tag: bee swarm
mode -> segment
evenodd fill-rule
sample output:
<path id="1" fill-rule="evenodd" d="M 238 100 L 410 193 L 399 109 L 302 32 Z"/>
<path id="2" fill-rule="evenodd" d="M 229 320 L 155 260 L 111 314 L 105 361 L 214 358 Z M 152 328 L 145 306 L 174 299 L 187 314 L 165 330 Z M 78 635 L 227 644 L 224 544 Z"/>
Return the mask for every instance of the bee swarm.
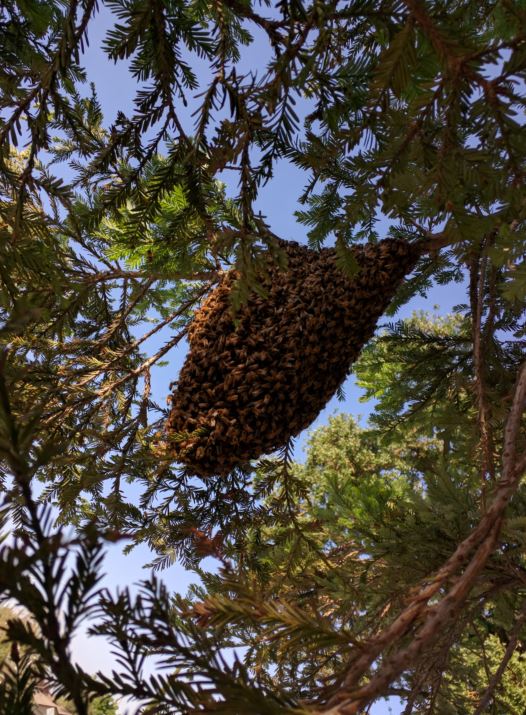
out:
<path id="1" fill-rule="evenodd" d="M 344 380 L 365 343 L 372 337 L 377 321 L 386 309 L 403 278 L 415 265 L 419 253 L 414 246 L 401 240 L 387 239 L 377 244 L 352 249 L 360 269 L 351 279 L 337 266 L 335 250 L 327 248 L 317 252 L 293 242 L 281 242 L 289 260 L 285 271 L 271 264 L 268 277 L 261 281 L 268 293 L 266 297 L 253 293 L 237 314 L 234 324 L 229 293 L 237 275 L 235 271 L 228 271 L 197 311 L 188 331 L 190 349 L 171 397 L 171 411 L 167 424 L 167 440 L 174 457 L 198 476 L 223 475 L 252 459 L 281 447 L 310 424 Z"/>

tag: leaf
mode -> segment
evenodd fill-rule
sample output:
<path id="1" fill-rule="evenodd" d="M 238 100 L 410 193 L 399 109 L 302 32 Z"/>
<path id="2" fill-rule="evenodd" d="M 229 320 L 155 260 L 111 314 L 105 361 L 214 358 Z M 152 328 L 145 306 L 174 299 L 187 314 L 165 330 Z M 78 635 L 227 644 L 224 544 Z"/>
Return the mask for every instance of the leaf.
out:
<path id="1" fill-rule="evenodd" d="M 400 98 L 411 82 L 412 71 L 416 63 L 415 35 L 413 19 L 409 17 L 402 29 L 394 36 L 389 45 L 380 56 L 373 77 L 372 88 L 379 93 L 388 89 L 392 90 L 396 97 Z"/>

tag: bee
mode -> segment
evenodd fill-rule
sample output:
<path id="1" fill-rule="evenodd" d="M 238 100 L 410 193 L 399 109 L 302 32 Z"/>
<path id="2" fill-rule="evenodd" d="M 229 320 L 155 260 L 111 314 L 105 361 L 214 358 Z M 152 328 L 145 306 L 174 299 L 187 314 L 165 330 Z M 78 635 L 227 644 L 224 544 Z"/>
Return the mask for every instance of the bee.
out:
<path id="1" fill-rule="evenodd" d="M 174 457 L 200 476 L 227 474 L 234 467 L 285 444 L 289 438 L 311 423 L 347 375 L 351 364 L 373 332 L 377 321 L 388 305 L 398 285 L 417 259 L 416 252 L 401 241 L 390 240 L 355 249 L 360 271 L 351 279 L 339 269 L 333 249 L 316 252 L 298 244 L 282 242 L 288 258 L 287 271 L 278 270 L 268 261 L 269 280 L 263 279 L 268 295 L 253 294 L 239 311 L 236 326 L 232 320 L 230 295 L 235 274 L 226 273 L 219 286 L 212 291 L 196 313 L 188 333 L 190 350 L 172 391 L 171 409 L 166 428 L 166 443 Z M 170 434 L 192 433 L 191 443 L 170 440 Z"/>

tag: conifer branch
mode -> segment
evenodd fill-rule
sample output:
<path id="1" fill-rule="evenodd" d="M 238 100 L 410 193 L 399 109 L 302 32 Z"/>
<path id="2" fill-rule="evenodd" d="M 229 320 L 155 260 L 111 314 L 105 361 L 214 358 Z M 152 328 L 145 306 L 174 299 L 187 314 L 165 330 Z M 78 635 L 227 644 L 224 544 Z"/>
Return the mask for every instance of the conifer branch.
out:
<path id="1" fill-rule="evenodd" d="M 524 604 L 510 634 L 504 655 L 497 669 L 491 679 L 479 702 L 473 715 L 482 715 L 486 710 L 490 703 L 506 669 L 517 647 L 520 636 L 526 620 L 526 604 Z"/>
<path id="2" fill-rule="evenodd" d="M 423 647 L 429 643 L 450 618 L 455 616 L 494 549 L 503 521 L 504 512 L 523 475 L 524 460 L 516 461 L 517 438 L 521 421 L 526 405 L 526 363 L 523 364 L 518 374 L 512 405 L 506 422 L 504 445 L 502 457 L 502 475 L 498 483 L 492 503 L 477 526 L 433 577 L 417 594 L 411 597 L 410 603 L 389 627 L 373 638 L 365 647 L 347 674 L 339 691 L 328 703 L 329 708 L 318 711 L 324 715 L 354 715 L 368 702 L 417 658 Z M 408 632 L 413 623 L 424 614 L 424 625 L 418 629 L 409 646 L 392 657 L 373 675 L 368 684 L 358 689 L 354 687 L 381 652 Z M 474 553 L 464 571 L 437 606 L 428 607 L 429 599 L 436 594 L 441 586 L 455 574 L 470 557 L 474 549 Z"/>

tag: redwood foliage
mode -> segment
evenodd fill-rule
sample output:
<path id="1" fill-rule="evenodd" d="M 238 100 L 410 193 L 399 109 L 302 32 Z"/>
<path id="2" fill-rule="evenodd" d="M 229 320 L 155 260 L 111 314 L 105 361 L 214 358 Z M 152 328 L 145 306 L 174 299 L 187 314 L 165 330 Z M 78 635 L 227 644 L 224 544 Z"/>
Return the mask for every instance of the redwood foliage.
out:
<path id="1" fill-rule="evenodd" d="M 253 2 L 245 0 L 94 0 L 5 0 L 0 9 L 0 447 L 3 531 L 11 534 L 1 548 L 0 592 L 23 606 L 32 618 L 8 622 L 7 637 L 23 655 L 5 665 L 0 706 L 24 714 L 36 677 L 44 677 L 83 714 L 97 695 L 133 696 L 145 713 L 358 713 L 386 694 L 400 695 L 409 713 L 514 712 L 524 710 L 524 501 L 526 380 L 524 307 L 526 292 L 524 85 L 526 78 L 526 11 L 521 1 L 360 0 Z M 225 271 L 236 271 L 230 297 L 233 318 L 262 297 L 261 273 L 280 264 L 268 219 L 254 209 L 259 192 L 288 160 L 306 175 L 296 214 L 314 251 L 327 243 L 349 276 L 356 270 L 354 246 L 378 243 L 378 217 L 388 218 L 388 236 L 418 245 L 421 258 L 392 301 L 391 310 L 437 283 L 465 282 L 466 300 L 449 318 L 419 317 L 387 327 L 365 350 L 354 371 L 375 406 L 369 427 L 342 420 L 315 437 L 305 466 L 292 464 L 290 443 L 275 455 L 199 479 L 160 448 L 169 411 L 152 390 L 152 374 L 184 343 L 192 316 L 214 293 Z M 122 539 L 151 546 L 159 568 L 177 560 L 201 574 L 203 585 L 187 598 L 170 595 L 156 578 L 114 595 L 99 590 L 105 543 Z M 132 111 L 104 120 L 95 77 L 88 77 L 82 61 L 99 12 L 111 18 L 103 49 L 109 62 L 123 63 L 138 83 Z M 92 631 L 111 639 L 118 654 L 115 673 L 89 675 L 71 661 L 71 634 L 90 616 Z M 222 568 L 211 575 L 198 567 L 204 556 L 215 555 Z M 247 62 L 247 47 L 258 42 L 258 69 Z M 232 193 L 219 181 L 227 172 L 238 180 Z M 326 285 L 319 301 L 331 303 L 333 286 Z"/>

